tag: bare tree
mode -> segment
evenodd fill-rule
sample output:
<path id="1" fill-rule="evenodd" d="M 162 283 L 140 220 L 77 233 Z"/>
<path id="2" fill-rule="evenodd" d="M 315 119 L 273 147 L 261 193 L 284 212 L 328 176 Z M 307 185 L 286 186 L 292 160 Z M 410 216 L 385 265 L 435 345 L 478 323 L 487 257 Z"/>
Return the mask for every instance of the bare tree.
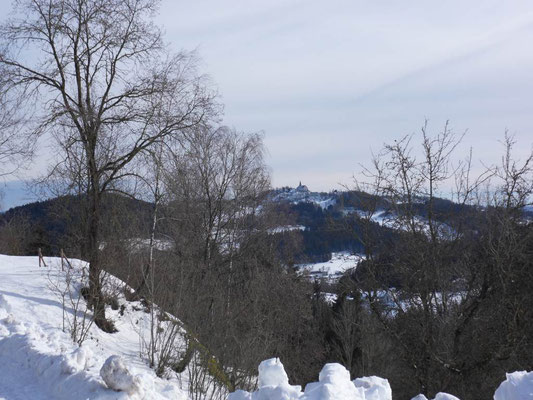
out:
<path id="1" fill-rule="evenodd" d="M 35 117 L 27 127 L 30 132 L 50 134 L 58 142 L 58 170 L 74 165 L 87 202 L 86 246 L 83 253 L 90 263 L 89 302 L 93 309 L 97 325 L 104 330 L 111 329 L 105 318 L 104 304 L 101 298 L 99 246 L 101 219 L 100 206 L 103 193 L 113 190 L 115 183 L 129 174 L 128 167 L 137 156 L 158 141 L 172 138 L 187 129 L 204 123 L 216 113 L 212 93 L 206 88 L 205 81 L 196 71 L 194 56 L 188 53 L 170 54 L 163 42 L 160 30 L 153 24 L 152 19 L 160 2 L 156 0 L 17 0 L 15 4 L 15 15 L 0 28 L 4 50 L 0 57 L 0 64 L 5 72 L 3 79 L 7 90 L 33 102 Z"/>
<path id="2" fill-rule="evenodd" d="M 20 128 L 28 117 L 23 112 L 23 105 L 21 99 L 17 96 L 12 96 L 7 89 L 9 84 L 0 78 L 0 178 L 5 177 L 17 171 L 24 161 L 28 163 L 33 154 L 35 146 L 35 141 L 33 135 L 29 131 Z M 5 75 L 5 71 L 0 65 L 0 76 Z"/>
<path id="3" fill-rule="evenodd" d="M 375 158 L 372 168 L 365 170 L 366 179 L 357 188 L 370 190 L 361 220 L 361 237 L 367 257 L 353 274 L 370 306 L 370 310 L 399 351 L 403 364 L 397 376 L 405 380 L 405 372 L 410 371 L 411 388 L 418 382 L 419 390 L 431 395 L 440 390 L 451 389 L 464 398 L 474 395 L 470 389 L 475 379 L 495 382 L 499 379 L 494 367 L 516 362 L 520 347 L 528 345 L 526 322 L 531 316 L 527 292 L 532 278 L 529 272 L 532 225 L 524 221 L 523 207 L 530 201 L 533 192 L 531 155 L 520 163 L 512 157 L 513 139 L 506 136 L 504 155 L 500 166 L 488 167 L 477 177 L 472 176 L 472 155 L 453 167 L 452 157 L 462 137 L 453 134 L 447 126 L 435 136 L 428 135 L 426 123 L 421 132 L 421 151 L 416 153 L 411 135 L 387 145 Z M 447 195 L 445 188 L 455 182 L 454 203 L 438 197 Z M 389 232 L 374 228 L 378 222 L 393 229 Z M 387 216 L 379 220 L 374 217 L 377 212 Z M 491 332 L 479 340 L 480 332 Z M 498 309 L 498 318 L 493 318 Z"/>

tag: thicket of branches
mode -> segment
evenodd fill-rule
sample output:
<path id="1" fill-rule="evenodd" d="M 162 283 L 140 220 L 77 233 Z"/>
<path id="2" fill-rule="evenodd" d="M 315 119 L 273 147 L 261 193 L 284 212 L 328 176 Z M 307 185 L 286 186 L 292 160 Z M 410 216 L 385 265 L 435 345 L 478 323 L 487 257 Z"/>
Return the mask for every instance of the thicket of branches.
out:
<path id="1" fill-rule="evenodd" d="M 531 325 L 533 321 L 531 292 L 533 281 L 533 224 L 525 218 L 524 208 L 531 199 L 533 184 L 532 155 L 521 161 L 512 158 L 514 141 L 506 135 L 501 164 L 487 169 L 473 179 L 471 156 L 453 167 L 452 156 L 461 140 L 446 127 L 440 134 L 431 137 L 424 126 L 421 136 L 421 156 L 414 151 L 415 137 L 409 136 L 384 147 L 374 161 L 373 167 L 365 170 L 366 179 L 358 183 L 358 188 L 375 196 L 366 196 L 360 238 L 365 247 L 366 259 L 340 282 L 338 299 L 333 308 L 333 320 L 329 325 L 333 354 L 356 374 L 376 374 L 389 377 L 399 399 L 421 392 L 433 397 L 438 391 L 447 391 L 463 399 L 488 399 L 508 371 L 533 369 Z M 438 197 L 451 181 L 454 185 L 455 206 L 448 213 L 436 212 Z M 392 238 L 375 229 L 374 215 L 383 209 L 383 198 L 389 211 L 385 224 L 401 233 Z"/>

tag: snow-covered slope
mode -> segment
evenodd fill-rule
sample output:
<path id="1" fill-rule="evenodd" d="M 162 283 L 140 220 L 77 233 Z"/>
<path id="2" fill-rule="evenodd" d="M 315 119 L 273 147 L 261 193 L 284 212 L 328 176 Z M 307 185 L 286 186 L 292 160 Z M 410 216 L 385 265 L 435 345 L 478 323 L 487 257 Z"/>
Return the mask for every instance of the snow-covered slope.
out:
<path id="1" fill-rule="evenodd" d="M 64 308 L 58 291 L 53 289 L 65 278 L 65 272 L 61 272 L 60 259 L 46 258 L 47 267 L 39 267 L 37 257 L 13 257 L 0 255 L 0 400 L 91 399 L 109 400 L 114 399 L 188 399 L 186 379 L 175 376 L 171 379 L 159 379 L 141 357 L 139 343 L 147 328 L 149 315 L 145 313 L 138 302 L 127 303 L 123 297 L 118 298 L 119 310 L 106 309 L 107 314 L 114 322 L 119 332 L 112 334 L 104 333 L 94 326 L 89 329 L 87 337 L 81 347 L 74 343 L 67 329 L 63 330 L 64 314 L 72 316 L 72 303 Z M 307 384 L 303 392 L 301 387 L 289 385 L 287 375 L 278 359 L 267 360 L 259 369 L 259 391 L 251 393 L 238 391 L 229 397 L 233 400 L 299 399 L 304 400 L 343 400 L 348 399 L 381 400 L 390 399 L 391 392 L 387 380 L 375 377 L 359 378 L 351 382 L 348 372 L 340 364 L 327 364 L 320 374 L 318 382 Z M 516 372 L 508 375 L 506 381 L 501 384 L 494 396 L 494 400 L 533 400 L 533 373 Z M 86 266 L 82 261 L 72 261 L 74 271 L 81 272 Z M 115 391 L 108 388 L 102 376 L 108 384 L 124 388 L 130 391 Z M 436 399 L 457 399 L 440 392 Z M 124 285 L 112 276 L 110 282 L 116 285 Z M 422 395 L 416 399 L 426 399 Z"/>
<path id="2" fill-rule="evenodd" d="M 273 193 L 272 200 L 276 202 L 288 202 L 293 204 L 304 203 L 313 203 L 322 208 L 322 209 L 326 209 L 330 206 L 336 204 L 337 200 L 335 195 L 331 194 L 312 192 L 304 185 L 300 184 L 297 188 L 286 188 L 274 190 Z"/>
<path id="3" fill-rule="evenodd" d="M 320 278 L 332 280 L 336 280 L 348 269 L 356 267 L 358 262 L 364 258 L 364 255 L 356 254 L 352 254 L 349 252 L 332 252 L 330 261 L 316 263 L 302 264 L 297 265 L 298 270 L 303 273 L 304 272 L 308 273 L 311 278 Z"/>
<path id="4" fill-rule="evenodd" d="M 59 259 L 46 258 L 47 267 L 39 267 L 38 257 L 13 257 L 0 255 L 0 399 L 14 400 L 23 399 L 70 399 L 187 399 L 187 392 L 181 389 L 177 379 L 169 380 L 159 379 L 140 357 L 139 334 L 147 325 L 148 314 L 144 313 L 138 303 L 127 303 L 123 298 L 119 298 L 119 304 L 124 306 L 122 311 L 107 309 L 107 314 L 114 322 L 118 332 L 113 334 L 104 333 L 95 326 L 90 328 L 86 339 L 80 347 L 73 342 L 68 332 L 63 332 L 63 308 L 60 296 L 51 288 L 63 279 Z M 139 386 L 136 393 L 117 392 L 107 388 L 99 373 L 103 365 L 111 355 L 119 355 Z M 84 268 L 85 264 L 79 261 L 73 263 L 74 269 Z M 72 316 L 72 307 L 68 303 L 65 312 Z"/>

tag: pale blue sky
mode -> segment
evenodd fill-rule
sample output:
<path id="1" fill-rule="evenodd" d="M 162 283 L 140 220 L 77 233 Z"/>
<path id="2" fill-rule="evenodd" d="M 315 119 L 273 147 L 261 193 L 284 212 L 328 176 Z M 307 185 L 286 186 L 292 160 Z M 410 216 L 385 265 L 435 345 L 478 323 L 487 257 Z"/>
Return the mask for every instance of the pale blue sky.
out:
<path id="1" fill-rule="evenodd" d="M 247 131 L 264 130 L 272 168 L 274 185 L 296 185 L 300 179 L 316 190 L 327 190 L 350 181 L 351 174 L 359 170 L 358 163 L 370 161 L 370 149 L 378 150 L 384 142 L 418 130 L 425 118 L 429 119 L 431 128 L 438 131 L 447 119 L 458 132 L 469 129 L 464 144 L 465 151 L 472 144 L 476 157 L 496 162 L 501 152 L 498 142 L 506 129 L 515 134 L 526 154 L 533 142 L 533 3 L 529 1 L 459 1 L 433 2 L 414 0 L 408 2 L 340 0 L 327 2 L 317 1 L 277 0 L 266 2 L 230 0 L 224 2 L 205 0 L 188 3 L 172 1 L 163 2 L 160 20 L 166 28 L 167 37 L 176 47 L 197 48 L 204 61 L 204 67 L 218 85 L 226 106 L 225 122 Z"/>
<path id="2" fill-rule="evenodd" d="M 205 0 L 187 1 L 163 0 L 158 22 L 164 25 L 167 39 L 174 49 L 197 49 L 202 60 L 202 69 L 211 76 L 220 91 L 225 108 L 224 123 L 245 131 L 264 131 L 274 186 L 297 185 L 300 180 L 314 190 L 338 189 L 338 183 L 349 183 L 351 175 L 359 170 L 358 163 L 369 163 L 371 149 L 377 152 L 383 143 L 418 130 L 426 117 L 432 130 L 439 130 L 447 119 L 457 132 L 469 130 L 464 142 L 464 150 L 473 145 L 475 158 L 496 162 L 501 152 L 500 141 L 506 128 L 517 137 L 523 154 L 530 150 L 533 142 L 533 2 L 492 0 L 435 2 L 426 0 L 392 1 L 333 0 L 328 2 L 315 0 L 225 1 Z M 0 10 L 7 10 L 8 0 L 0 0 Z"/>

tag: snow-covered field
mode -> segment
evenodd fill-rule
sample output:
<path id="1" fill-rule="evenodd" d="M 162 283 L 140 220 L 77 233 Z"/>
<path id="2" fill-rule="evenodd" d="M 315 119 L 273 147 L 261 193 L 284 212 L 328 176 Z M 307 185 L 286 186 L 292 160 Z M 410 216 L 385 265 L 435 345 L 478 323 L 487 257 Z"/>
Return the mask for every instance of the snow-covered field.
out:
<path id="1" fill-rule="evenodd" d="M 272 234 L 282 233 L 286 232 L 297 231 L 305 231 L 306 227 L 302 225 L 284 225 L 286 226 L 281 226 L 274 228 L 269 229 L 268 232 Z"/>
<path id="2" fill-rule="evenodd" d="M 358 254 L 352 254 L 348 252 L 333 252 L 330 260 L 325 262 L 305 264 L 301 264 L 297 265 L 300 272 L 306 272 L 312 277 L 331 279 L 334 279 L 339 277 L 347 270 L 351 268 L 355 268 L 359 261 L 364 258 L 364 255 Z"/>
<path id="3" fill-rule="evenodd" d="M 119 297 L 119 303 L 124 306 L 123 316 L 119 310 L 106 309 L 107 314 L 114 322 L 118 332 L 113 334 L 104 333 L 94 325 L 89 329 L 87 338 L 80 347 L 73 342 L 68 332 L 63 332 L 63 308 L 61 298 L 50 288 L 62 279 L 60 259 L 46 258 L 47 267 L 39 267 L 38 257 L 14 257 L 0 255 L 0 399 L 12 400 L 77 399 L 188 399 L 187 391 L 181 388 L 178 379 L 167 380 L 158 378 L 140 356 L 140 332 L 147 327 L 147 315 L 138 302 L 129 303 Z M 111 355 L 119 355 L 138 388 L 135 393 L 118 392 L 108 388 L 100 375 L 100 369 Z M 84 268 L 84 262 L 73 261 L 74 268 Z M 72 308 L 68 303 L 65 312 L 72 316 Z"/>

